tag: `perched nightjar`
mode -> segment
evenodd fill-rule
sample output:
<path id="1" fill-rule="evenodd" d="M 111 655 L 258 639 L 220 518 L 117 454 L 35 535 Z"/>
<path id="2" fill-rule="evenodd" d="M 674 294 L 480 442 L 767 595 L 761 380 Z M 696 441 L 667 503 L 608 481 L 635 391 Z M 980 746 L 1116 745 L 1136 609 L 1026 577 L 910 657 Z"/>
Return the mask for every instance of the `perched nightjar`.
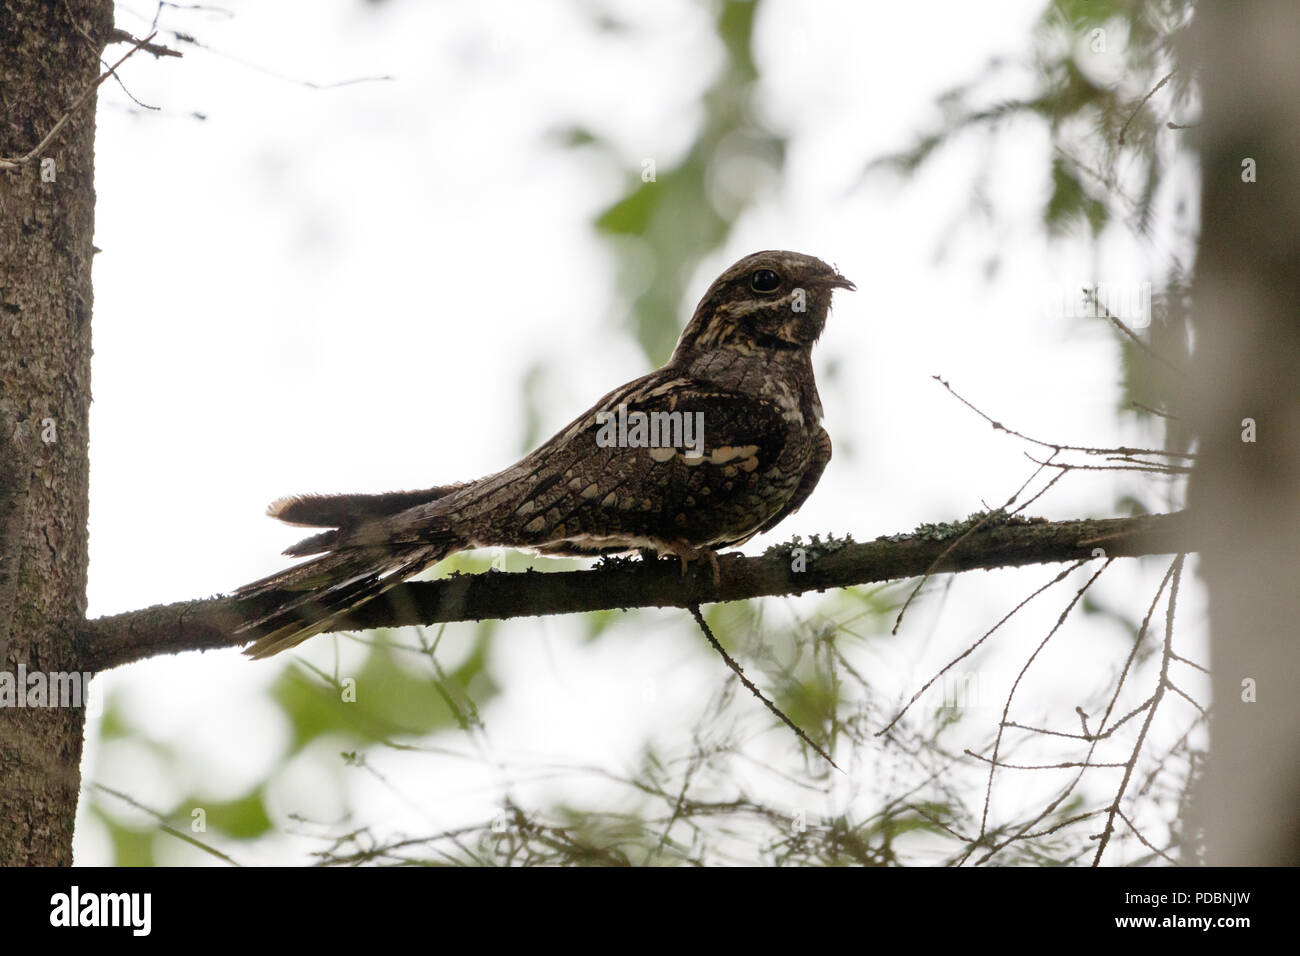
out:
<path id="1" fill-rule="evenodd" d="M 256 639 L 245 651 L 255 657 L 269 656 L 333 628 L 351 610 L 460 549 L 502 546 L 560 555 L 596 555 L 635 551 L 711 561 L 717 576 L 716 550 L 738 545 L 781 522 L 809 497 L 832 455 L 811 365 L 811 349 L 823 330 L 834 290 L 855 286 L 820 259 L 788 251 L 762 251 L 743 258 L 719 275 L 702 298 L 665 366 L 612 391 L 539 448 L 505 470 L 470 482 L 399 493 L 295 496 L 274 502 L 268 513 L 288 523 L 328 529 L 289 548 L 285 554 L 316 557 L 238 590 L 262 610 L 239 629 Z"/>

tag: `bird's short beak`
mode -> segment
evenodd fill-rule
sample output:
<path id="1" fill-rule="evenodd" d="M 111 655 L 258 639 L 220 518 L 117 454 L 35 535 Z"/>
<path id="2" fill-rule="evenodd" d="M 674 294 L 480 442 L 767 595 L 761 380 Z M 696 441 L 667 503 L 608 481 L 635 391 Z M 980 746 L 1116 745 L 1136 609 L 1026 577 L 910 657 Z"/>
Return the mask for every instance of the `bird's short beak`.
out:
<path id="1" fill-rule="evenodd" d="M 833 278 L 829 280 L 827 284 L 831 288 L 841 288 L 850 291 L 856 291 L 856 287 L 854 283 L 836 272 Z"/>

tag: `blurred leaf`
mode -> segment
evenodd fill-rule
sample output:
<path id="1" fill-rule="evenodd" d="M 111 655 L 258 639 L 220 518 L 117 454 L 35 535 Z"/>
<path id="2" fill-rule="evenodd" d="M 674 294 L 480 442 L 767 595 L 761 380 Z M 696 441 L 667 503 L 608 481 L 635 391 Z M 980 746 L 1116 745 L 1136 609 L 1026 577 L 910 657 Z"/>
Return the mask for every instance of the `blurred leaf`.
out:
<path id="1" fill-rule="evenodd" d="M 469 701 L 466 692 L 471 680 L 483 673 L 487 640 L 482 636 L 470 657 L 444 680 L 439 680 L 429 664 L 412 655 L 401 657 L 383 640 L 375 645 L 355 679 L 355 701 L 345 700 L 345 690 L 296 668 L 286 669 L 272 692 L 290 720 L 293 730 L 292 753 L 324 734 L 340 734 L 364 742 L 381 741 L 395 735 L 423 735 L 439 729 L 463 724 Z M 476 692 L 495 693 L 495 684 L 478 682 Z"/>
<path id="2" fill-rule="evenodd" d="M 567 148 L 576 148 L 594 144 L 599 141 L 593 132 L 585 127 L 578 125 L 571 125 L 553 130 L 550 138 L 560 146 Z"/>
<path id="3" fill-rule="evenodd" d="M 620 284 L 629 301 L 630 327 L 650 361 L 658 366 L 668 358 L 682 327 L 685 295 L 701 260 L 724 244 L 736 219 L 759 198 L 761 191 L 780 173 L 785 161 L 785 139 L 758 121 L 751 106 L 758 74 L 752 55 L 753 24 L 762 1 L 725 0 L 719 6 L 714 28 L 726 54 L 724 66 L 701 97 L 704 119 L 692 145 L 681 161 L 670 167 L 652 157 L 638 158 L 631 170 L 612 154 L 605 161 L 620 164 L 629 182 L 624 193 L 597 215 L 593 223 L 598 233 L 609 240 L 620 269 Z M 575 139 L 577 146 L 599 139 L 599 132 Z M 653 179 L 644 160 L 654 162 Z"/>
<path id="4" fill-rule="evenodd" d="M 103 714 L 99 724 L 99 737 L 103 741 L 132 737 L 139 733 L 127 720 L 121 706 L 121 695 L 110 690 L 106 695 L 106 700 Z"/>
<path id="5" fill-rule="evenodd" d="M 844 702 L 826 673 L 819 671 L 803 680 L 782 685 L 774 698 L 774 702 L 789 718 L 815 741 L 823 744 L 828 730 L 835 722 L 837 712 Z"/>
<path id="6" fill-rule="evenodd" d="M 663 195 L 664 188 L 637 189 L 637 190 L 604 211 L 595 221 L 596 228 L 600 231 L 614 235 L 642 235 L 648 231 L 654 209 Z"/>
<path id="7" fill-rule="evenodd" d="M 585 634 L 585 638 L 590 641 L 600 636 L 610 627 L 616 623 L 627 619 L 630 612 L 615 609 L 609 610 L 589 612 L 581 616 Z"/>
<path id="8" fill-rule="evenodd" d="M 124 867 L 139 866 L 146 867 L 155 865 L 153 849 L 154 840 L 160 832 L 155 828 L 139 829 L 123 825 L 100 806 L 92 806 L 92 813 L 105 825 L 114 848 L 113 857 L 115 866 Z"/>
<path id="9" fill-rule="evenodd" d="M 1057 160 L 1052 163 L 1052 190 L 1044 215 L 1044 221 L 1050 234 L 1058 235 L 1064 232 L 1082 216 L 1086 198 L 1080 183 L 1061 160 Z"/>
<path id="10" fill-rule="evenodd" d="M 216 802 L 195 798 L 182 802 L 181 806 L 200 808 L 205 812 L 206 825 L 209 830 L 217 830 L 235 839 L 251 839 L 262 835 L 270 830 L 272 825 L 265 809 L 263 789 L 259 786 L 242 797 L 230 802 Z M 183 823 L 177 829 L 183 829 Z"/>

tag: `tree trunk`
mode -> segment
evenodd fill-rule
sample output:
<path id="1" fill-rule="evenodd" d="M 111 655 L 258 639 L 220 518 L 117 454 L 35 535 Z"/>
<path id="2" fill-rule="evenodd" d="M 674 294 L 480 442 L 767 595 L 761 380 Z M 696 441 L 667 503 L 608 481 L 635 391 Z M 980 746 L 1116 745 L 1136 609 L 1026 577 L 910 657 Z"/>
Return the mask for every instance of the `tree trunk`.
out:
<path id="1" fill-rule="evenodd" d="M 88 424 L 90 389 L 95 98 L 93 94 L 40 153 L 18 166 L 0 166 L 0 865 L 70 864 L 84 726 L 79 680 L 74 636 L 86 610 L 88 485 Z M 19 160 L 39 144 L 69 108 L 95 81 L 112 23 L 112 5 L 106 0 L 0 0 L 0 158 Z"/>
<path id="2" fill-rule="evenodd" d="M 1215 865 L 1300 865 L 1300 601 L 1300 320 L 1300 155 L 1294 145 L 1300 124 L 1300 78 L 1294 60 L 1294 38 L 1300 34 L 1300 7 L 1290 0 L 1244 4 L 1197 4 L 1193 61 L 1203 67 L 1204 122 L 1200 129 L 1203 185 L 1202 230 L 1195 282 L 1196 362 L 1186 401 L 1199 432 L 1201 455 L 1188 492 L 1209 600 L 1213 702 L 1208 765 L 1195 802 L 1192 826 L 1204 834 L 1207 863 Z"/>

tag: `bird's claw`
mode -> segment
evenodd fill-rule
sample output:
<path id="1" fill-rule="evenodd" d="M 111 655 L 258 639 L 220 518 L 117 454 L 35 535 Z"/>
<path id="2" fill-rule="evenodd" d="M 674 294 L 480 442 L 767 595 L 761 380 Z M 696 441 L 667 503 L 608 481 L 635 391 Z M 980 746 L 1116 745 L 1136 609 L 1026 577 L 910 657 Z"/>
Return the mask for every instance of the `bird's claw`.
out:
<path id="1" fill-rule="evenodd" d="M 680 560 L 682 577 L 686 576 L 688 569 L 689 562 L 699 558 L 703 558 L 708 561 L 712 570 L 713 585 L 716 590 L 720 587 L 720 568 L 717 552 L 707 547 L 695 547 L 683 542 L 679 541 L 673 543 L 669 551 Z"/>

